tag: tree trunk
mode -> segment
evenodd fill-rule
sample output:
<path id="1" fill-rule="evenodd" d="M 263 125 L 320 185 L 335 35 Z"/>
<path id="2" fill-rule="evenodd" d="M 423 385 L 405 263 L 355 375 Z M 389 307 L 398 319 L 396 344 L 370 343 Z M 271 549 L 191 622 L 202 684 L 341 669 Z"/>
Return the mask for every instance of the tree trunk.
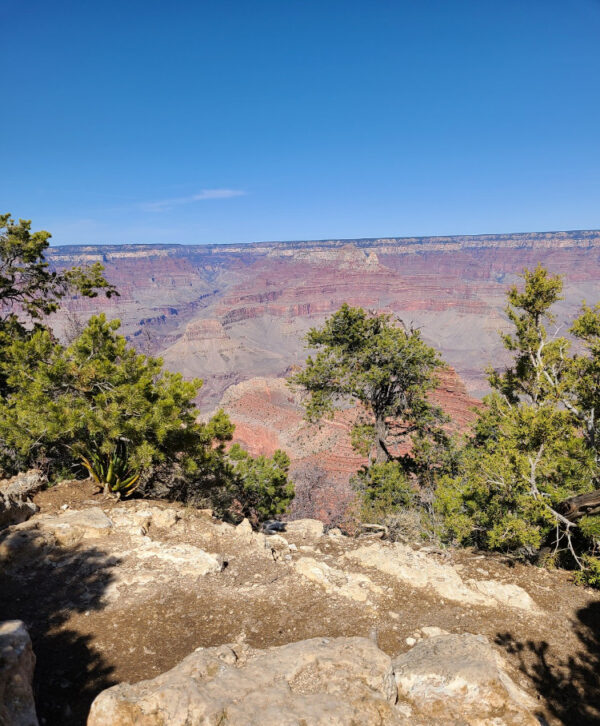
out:
<path id="1" fill-rule="evenodd" d="M 386 463 L 390 458 L 386 445 L 387 427 L 384 417 L 376 417 L 375 424 L 375 459 L 376 463 Z"/>
<path id="2" fill-rule="evenodd" d="M 588 493 L 571 497 L 559 503 L 555 508 L 562 515 L 571 522 L 575 522 L 584 516 L 590 514 L 600 514 L 600 489 Z"/>

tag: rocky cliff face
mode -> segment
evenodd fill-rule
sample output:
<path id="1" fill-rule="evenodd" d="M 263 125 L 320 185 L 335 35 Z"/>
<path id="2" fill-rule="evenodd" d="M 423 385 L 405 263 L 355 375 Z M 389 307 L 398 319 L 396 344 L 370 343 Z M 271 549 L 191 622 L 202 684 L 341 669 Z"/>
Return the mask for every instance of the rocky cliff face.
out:
<path id="1" fill-rule="evenodd" d="M 124 333 L 143 351 L 163 354 L 168 367 L 206 380 L 201 402 L 206 409 L 214 406 L 228 386 L 256 376 L 283 376 L 288 367 L 305 359 L 301 336 L 344 302 L 392 312 L 422 328 L 426 339 L 437 347 L 465 381 L 470 393 L 480 395 L 485 389 L 484 366 L 502 359 L 497 332 L 504 324 L 505 291 L 524 267 L 541 263 L 565 277 L 565 299 L 559 310 L 559 321 L 574 312 L 583 298 L 595 303 L 600 272 L 600 231 L 434 238 L 333 240 L 329 241 L 216 246 L 138 245 L 62 247 L 50 249 L 49 260 L 56 266 L 102 261 L 109 278 L 121 292 L 121 298 L 69 301 L 68 310 L 55 317 L 56 330 L 66 335 L 93 311 L 102 310 L 122 320 Z"/>
<path id="2" fill-rule="evenodd" d="M 291 391 L 284 378 L 256 377 L 231 386 L 226 391 L 220 404 L 227 411 L 235 425 L 234 441 L 239 443 L 253 455 L 272 455 L 275 449 L 282 448 L 290 456 L 292 477 L 295 481 L 299 496 L 294 508 L 299 506 L 304 479 L 308 479 L 312 490 L 313 506 L 310 514 L 327 522 L 339 517 L 354 496 L 348 480 L 367 460 L 356 453 L 351 446 L 350 432 L 359 411 L 353 407 L 336 413 L 332 420 L 324 420 L 318 425 L 306 422 L 300 394 Z M 475 417 L 475 411 L 482 403 L 468 395 L 464 384 L 452 368 L 439 372 L 439 385 L 432 397 L 451 418 L 450 429 L 457 433 L 465 432 Z"/>

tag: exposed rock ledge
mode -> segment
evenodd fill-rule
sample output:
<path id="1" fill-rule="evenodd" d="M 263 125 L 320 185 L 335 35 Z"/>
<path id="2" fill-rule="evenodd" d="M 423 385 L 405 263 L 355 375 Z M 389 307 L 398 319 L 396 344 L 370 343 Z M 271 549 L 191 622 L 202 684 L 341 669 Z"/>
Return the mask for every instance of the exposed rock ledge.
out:
<path id="1" fill-rule="evenodd" d="M 504 662 L 492 649 L 484 637 L 464 635 L 443 635 L 421 643 L 394 661 L 367 638 L 316 638 L 257 652 L 235 645 L 198 649 L 172 670 L 154 679 L 133 685 L 121 684 L 103 692 L 94 700 L 87 726 L 262 726 L 266 724 L 285 726 L 425 726 L 432 724 L 471 726 L 537 726 L 539 722 L 532 714 L 533 702 L 506 674 Z"/>
<path id="2" fill-rule="evenodd" d="M 40 511 L 29 520 L 0 530 L 1 608 L 7 618 L 22 618 L 28 625 L 37 659 L 36 705 L 47 726 L 82 726 L 96 697 L 93 718 L 107 718 L 109 705 L 122 720 L 128 708 L 141 726 L 186 723 L 170 715 L 172 695 L 177 692 L 177 707 L 206 715 L 189 717 L 188 724 L 219 724 L 212 717 L 218 692 L 230 723 L 275 723 L 356 724 L 460 723 L 458 714 L 471 713 L 469 723 L 491 726 L 534 723 L 521 688 L 535 695 L 536 681 L 518 670 L 522 665 L 512 643 L 548 642 L 547 659 L 578 653 L 581 641 L 571 619 L 584 607 L 595 608 L 598 597 L 568 583 L 567 574 L 518 565 L 509 568 L 501 559 L 463 550 L 444 553 L 367 538 L 350 539 L 314 520 L 298 520 L 280 534 L 254 533 L 247 521 L 236 527 L 218 521 L 207 511 L 144 500 L 117 502 L 95 497 L 85 482 L 71 482 L 40 492 L 34 500 Z M 352 684 L 360 682 L 364 713 L 359 718 Z M 537 711 L 546 715 L 548 694 L 541 691 Z M 80 660 L 86 652 L 89 664 L 99 664 L 91 676 Z M 494 655 L 505 651 L 510 670 Z M 310 719 L 318 703 L 326 715 Z M 388 671 L 394 673 L 395 684 L 390 696 Z M 248 721 L 236 720 L 238 712 L 248 715 Z"/>

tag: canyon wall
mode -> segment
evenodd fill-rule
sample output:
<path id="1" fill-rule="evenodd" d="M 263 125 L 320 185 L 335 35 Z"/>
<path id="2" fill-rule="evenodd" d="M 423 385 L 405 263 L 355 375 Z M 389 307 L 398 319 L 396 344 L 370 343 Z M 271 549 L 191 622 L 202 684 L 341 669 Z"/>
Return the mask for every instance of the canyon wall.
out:
<path id="1" fill-rule="evenodd" d="M 126 245 L 59 247 L 49 249 L 48 258 L 55 267 L 99 261 L 105 265 L 107 277 L 116 285 L 122 296 L 110 299 L 71 299 L 54 321 L 55 329 L 66 338 L 74 333 L 91 313 L 101 310 L 122 320 L 124 333 L 139 350 L 162 355 L 167 366 L 188 376 L 201 377 L 205 383 L 200 402 L 204 411 L 214 408 L 228 387 L 257 376 L 280 377 L 306 358 L 301 336 L 345 302 L 371 309 L 386 310 L 422 328 L 425 339 L 438 348 L 464 381 L 470 394 L 480 397 L 486 390 L 484 367 L 503 361 L 498 332 L 506 323 L 503 312 L 506 291 L 524 267 L 541 263 L 565 278 L 565 298 L 558 308 L 558 323 L 564 326 L 583 300 L 596 303 L 600 276 L 600 231 L 572 232 L 427 238 L 396 238 L 260 243 L 244 245 Z"/>

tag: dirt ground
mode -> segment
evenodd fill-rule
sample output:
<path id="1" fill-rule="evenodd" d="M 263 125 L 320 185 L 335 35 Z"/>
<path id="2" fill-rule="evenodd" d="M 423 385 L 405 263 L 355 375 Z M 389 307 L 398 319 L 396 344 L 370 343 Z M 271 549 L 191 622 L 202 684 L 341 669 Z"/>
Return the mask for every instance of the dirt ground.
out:
<path id="1" fill-rule="evenodd" d="M 46 551 L 25 569 L 0 561 L 3 572 L 0 594 L 0 619 L 22 618 L 30 630 L 37 658 L 35 692 L 40 722 L 49 726 L 80 726 L 85 723 L 91 701 L 101 690 L 121 681 L 133 682 L 154 677 L 177 664 L 195 648 L 244 641 L 254 647 L 263 648 L 318 636 L 376 636 L 380 647 L 391 656 L 408 650 L 407 639 L 423 626 L 437 626 L 451 632 L 484 634 L 503 651 L 514 668 L 514 679 L 539 700 L 539 715 L 551 724 L 600 724 L 600 593 L 573 585 L 569 573 L 548 571 L 467 550 L 428 555 L 458 566 L 462 578 L 482 578 L 520 585 L 531 595 L 541 612 L 536 614 L 509 608 L 474 607 L 440 598 L 434 591 L 414 588 L 385 574 L 353 566 L 353 570 L 365 572 L 385 593 L 368 604 L 325 593 L 321 586 L 300 576 L 285 558 L 277 561 L 263 555 L 229 529 L 187 509 L 177 526 L 152 532 L 152 538 L 167 544 L 184 542 L 212 553 L 220 553 L 225 562 L 224 570 L 189 581 L 173 571 L 173 580 L 139 592 L 133 589 L 115 601 L 106 598 L 120 565 L 119 549 L 101 539 Z M 124 505 L 101 499 L 89 482 L 64 483 L 38 494 L 35 500 L 43 515 L 59 513 L 66 503 L 73 510 L 101 506 L 109 517 L 112 508 Z M 298 539 L 297 550 L 339 568 L 342 554 L 357 543 L 349 538 L 321 537 L 313 547 Z"/>

